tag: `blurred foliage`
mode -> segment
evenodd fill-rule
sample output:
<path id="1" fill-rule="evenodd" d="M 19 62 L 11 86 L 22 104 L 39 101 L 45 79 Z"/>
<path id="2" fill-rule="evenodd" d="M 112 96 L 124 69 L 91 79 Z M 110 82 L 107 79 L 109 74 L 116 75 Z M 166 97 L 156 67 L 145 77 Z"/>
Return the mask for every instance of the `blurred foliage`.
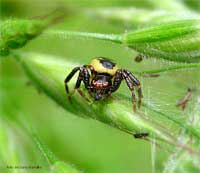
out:
<path id="1" fill-rule="evenodd" d="M 30 83 L 29 79 L 25 76 L 22 70 L 13 58 L 11 57 L 1 59 L 0 86 L 1 91 L 0 96 L 1 109 L 0 114 L 1 118 L 0 139 L 0 172 L 10 173 L 12 170 L 5 169 L 5 160 L 10 160 L 7 164 L 34 165 L 39 165 L 43 167 L 36 172 L 48 172 L 48 166 L 41 153 L 35 145 L 31 136 L 25 133 L 20 127 L 16 125 L 15 120 L 19 118 L 23 120 L 27 117 L 42 139 L 53 153 L 61 160 L 75 164 L 77 168 L 85 172 L 98 173 L 108 173 L 112 172 L 119 173 L 126 173 L 135 172 L 148 173 L 152 172 L 151 149 L 150 143 L 142 140 L 136 140 L 131 136 L 120 131 L 109 127 L 96 121 L 78 118 L 70 113 L 65 111 L 51 100 L 40 92 L 35 90 Z M 37 16 L 41 16 L 50 12 L 61 6 L 65 6 L 69 11 L 66 19 L 53 27 L 55 29 L 75 30 L 80 31 L 90 32 L 111 33 L 115 34 L 122 33 L 127 29 L 123 26 L 118 27 L 109 24 L 100 20 L 92 20 L 81 13 L 77 12 L 83 8 L 124 6 L 125 7 L 133 6 L 137 8 L 156 9 L 162 8 L 156 1 L 147 0 L 139 1 L 105 0 L 99 1 L 45 0 L 41 1 L 11 0 L 1 0 L 1 18 L 5 19 L 13 17 L 30 18 Z M 167 61 L 153 60 L 148 59 L 138 64 L 134 62 L 135 52 L 118 45 L 111 44 L 103 41 L 68 38 L 70 40 L 63 40 L 59 38 L 38 37 L 23 48 L 22 51 L 50 54 L 61 57 L 68 61 L 81 64 L 89 63 L 90 59 L 96 56 L 103 56 L 113 58 L 119 63 L 121 67 L 136 71 L 143 69 L 148 70 L 166 67 L 172 63 Z M 175 107 L 176 101 L 184 97 L 188 87 L 198 91 L 199 86 L 199 70 L 192 69 L 188 70 L 173 71 L 165 73 L 158 78 L 146 78 L 138 76 L 144 86 L 145 100 L 151 103 L 157 110 L 161 109 L 172 115 L 176 115 L 183 119 L 187 119 L 179 108 Z M 165 162 L 170 154 L 166 148 L 157 148 L 156 161 L 156 172 L 162 172 Z M 166 124 L 176 135 L 179 129 L 166 120 Z M 118 93 L 124 93 L 129 99 L 130 95 L 124 84 Z M 191 172 L 195 172 L 196 170 L 192 162 L 184 165 Z M 194 97 L 188 104 L 187 112 L 191 112 L 196 97 Z M 11 151 L 15 151 L 9 159 L 5 158 L 5 151 L 8 153 L 6 157 L 9 157 L 10 150 L 7 146 L 14 146 Z M 196 5 L 186 1 L 194 9 Z M 178 9 L 185 9 L 185 6 L 180 5 Z M 72 8 L 76 13 L 69 15 Z M 7 135 L 8 131 L 13 135 Z M 28 172 L 35 172 L 35 170 L 31 170 Z M 68 74 L 61 74 L 62 77 Z M 63 163 L 58 163 L 62 167 Z M 195 96 L 199 93 L 196 91 Z M 171 1 L 163 1 L 167 3 Z M 172 8 L 168 5 L 168 9 Z M 157 119 L 161 119 L 158 115 Z"/>
<path id="2" fill-rule="evenodd" d="M 184 1 L 186 5 L 189 5 L 187 6 L 191 8 L 191 10 L 194 10 L 198 12 L 200 11 L 200 1 L 196 0 L 182 0 Z"/>

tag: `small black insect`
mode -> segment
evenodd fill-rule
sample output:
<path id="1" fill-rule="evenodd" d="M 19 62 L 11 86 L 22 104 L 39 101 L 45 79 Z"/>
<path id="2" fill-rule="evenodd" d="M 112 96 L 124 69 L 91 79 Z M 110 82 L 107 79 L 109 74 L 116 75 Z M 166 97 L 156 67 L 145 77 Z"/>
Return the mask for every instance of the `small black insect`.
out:
<path id="1" fill-rule="evenodd" d="M 144 138 L 148 136 L 150 134 L 146 133 L 138 133 L 133 135 L 135 136 L 133 137 L 138 138 Z"/>
<path id="2" fill-rule="evenodd" d="M 125 69 L 119 69 L 116 63 L 115 63 L 109 59 L 102 57 L 100 57 L 93 59 L 89 65 L 84 65 L 81 67 L 75 67 L 71 72 L 66 78 L 64 82 L 65 82 L 65 85 L 66 91 L 69 97 L 69 91 L 68 86 L 67 84 L 77 71 L 79 71 L 79 75 L 75 85 L 75 90 L 77 90 L 79 94 L 83 97 L 88 101 L 90 101 L 80 89 L 81 82 L 83 81 L 84 84 L 90 95 L 96 100 L 100 100 L 110 95 L 118 89 L 120 85 L 122 80 L 124 79 L 127 85 L 131 92 L 132 96 L 133 107 L 134 113 L 136 110 L 136 98 L 134 92 L 134 87 L 138 88 L 137 89 L 139 99 L 138 100 L 138 107 L 140 107 L 141 106 L 142 94 L 141 86 L 139 81 L 132 73 Z"/>

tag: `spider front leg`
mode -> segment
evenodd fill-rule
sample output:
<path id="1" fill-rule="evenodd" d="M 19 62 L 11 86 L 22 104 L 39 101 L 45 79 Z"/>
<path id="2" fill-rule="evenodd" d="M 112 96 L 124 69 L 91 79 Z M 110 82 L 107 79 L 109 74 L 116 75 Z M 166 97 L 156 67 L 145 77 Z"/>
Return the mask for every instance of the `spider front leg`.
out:
<path id="1" fill-rule="evenodd" d="M 112 86 L 109 88 L 108 94 L 110 94 L 114 92 L 118 89 L 120 85 L 122 80 L 123 80 L 122 74 L 120 70 L 119 69 L 116 73 Z"/>
<path id="2" fill-rule="evenodd" d="M 122 75 L 125 80 L 127 85 L 131 92 L 132 96 L 133 110 L 135 113 L 136 111 L 136 99 L 134 91 L 134 86 L 132 80 L 128 77 L 127 72 L 126 74 L 123 70 L 122 73 Z"/>
<path id="3" fill-rule="evenodd" d="M 75 87 L 74 89 L 77 90 L 80 95 L 86 100 L 90 102 L 90 101 L 81 90 L 80 87 L 82 80 L 84 83 L 86 88 L 89 88 L 89 80 L 90 76 L 88 70 L 84 67 L 75 67 L 71 72 L 66 78 L 64 82 L 65 82 L 65 89 L 68 96 L 68 98 L 71 102 L 71 98 L 68 86 L 68 83 L 78 70 L 79 72 L 80 70 L 79 75 L 76 82 Z"/>
<path id="4" fill-rule="evenodd" d="M 133 107 L 133 111 L 136 112 L 136 100 L 134 92 L 133 84 L 131 80 L 129 79 L 127 74 L 123 72 L 125 71 L 121 70 L 118 70 L 116 73 L 113 83 L 112 87 L 110 89 L 110 93 L 111 93 L 115 91 L 119 88 L 120 85 L 122 80 L 125 79 L 126 82 L 130 90 L 131 90 L 132 96 Z"/>
<path id="5" fill-rule="evenodd" d="M 75 90 L 79 91 L 78 92 L 86 101 L 91 102 L 82 91 L 80 88 L 81 83 L 83 80 L 86 89 L 89 90 L 90 88 L 89 79 L 90 81 L 90 76 L 88 71 L 87 68 L 84 67 L 80 69 L 80 72 L 75 86 Z"/>
<path id="6" fill-rule="evenodd" d="M 136 111 L 136 99 L 134 91 L 134 87 L 132 85 L 131 81 L 127 78 L 125 78 L 125 80 L 131 92 L 132 96 L 133 110 L 135 113 Z"/>
<path id="7" fill-rule="evenodd" d="M 81 67 L 75 67 L 69 74 L 65 79 L 64 84 L 65 82 L 65 87 L 66 93 L 70 102 L 71 102 L 71 99 L 69 90 L 68 83 L 75 74 L 76 72 L 80 70 Z"/>
<path id="8" fill-rule="evenodd" d="M 130 82 L 131 80 L 132 86 L 132 87 L 136 86 L 137 87 L 138 97 L 138 106 L 140 109 L 142 101 L 143 94 L 142 96 L 142 91 L 140 83 L 138 79 L 130 72 L 126 70 L 123 70 L 122 74 L 125 75 L 123 76 L 129 79 Z"/>

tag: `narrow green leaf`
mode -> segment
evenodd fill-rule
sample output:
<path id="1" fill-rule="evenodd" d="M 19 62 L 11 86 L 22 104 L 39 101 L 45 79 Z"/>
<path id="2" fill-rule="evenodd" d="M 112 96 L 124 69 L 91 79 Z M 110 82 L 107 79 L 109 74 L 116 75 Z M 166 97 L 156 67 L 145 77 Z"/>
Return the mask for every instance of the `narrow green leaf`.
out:
<path id="1" fill-rule="evenodd" d="M 56 11 L 56 12 L 48 16 L 43 17 L 36 19 L 9 19 L 4 21 L 0 23 L 0 56 L 7 56 L 9 53 L 10 49 L 17 49 L 23 47 L 29 41 L 41 34 L 45 28 L 46 29 L 50 24 L 52 24 L 60 18 L 63 14 L 61 16 L 62 11 Z"/>
<path id="2" fill-rule="evenodd" d="M 200 36 L 199 32 L 200 26 L 199 20 L 186 20 L 184 21 L 172 22 L 167 24 L 157 25 L 124 34 L 123 39 L 122 37 L 122 42 L 129 47 L 134 49 L 139 52 L 149 57 L 161 58 L 174 61 L 185 62 L 200 62 L 199 40 Z"/>
<path id="3" fill-rule="evenodd" d="M 40 34 L 44 29 L 47 24 L 45 22 L 38 20 L 32 20 L 14 19 L 9 19 L 9 20 L 2 22 L 0 28 L 1 28 L 0 39 L 1 45 L 0 50 L 1 50 L 0 54 L 3 55 L 4 55 L 8 54 L 6 50 L 13 49 L 15 49 L 23 47 L 27 42 Z"/>
<path id="4" fill-rule="evenodd" d="M 56 157 L 45 144 L 41 141 L 36 133 L 33 133 L 32 129 L 30 132 L 28 132 L 33 139 L 38 148 L 49 163 L 49 164 L 53 164 L 57 161 L 59 160 L 56 158 Z"/>
<path id="5" fill-rule="evenodd" d="M 144 70 L 141 72 L 134 72 L 134 73 L 142 75 L 142 74 L 146 74 L 161 73 L 170 71 L 179 70 L 187 69 L 198 68 L 200 71 L 200 63 L 182 63 L 174 65 L 163 67 L 158 69 L 148 70 L 144 71 Z"/>
<path id="6" fill-rule="evenodd" d="M 191 149 L 181 144 L 176 144 L 175 140 L 171 134 L 164 128 L 158 126 L 159 122 L 154 122 L 153 118 L 152 121 L 144 115 L 142 110 L 138 110 L 136 114 L 133 111 L 129 99 L 123 96 L 119 99 L 115 100 L 109 99 L 98 102 L 89 103 L 84 100 L 81 96 L 76 93 L 72 96 L 72 103 L 70 103 L 66 96 L 64 84 L 64 80 L 66 76 L 77 64 L 60 60 L 57 58 L 46 55 L 34 54 L 24 54 L 21 59 L 18 55 L 18 61 L 20 62 L 26 73 L 33 82 L 49 96 L 55 100 L 62 107 L 76 115 L 95 119 L 117 128 L 130 134 L 141 133 L 149 133 L 149 137 L 157 137 L 156 138 L 174 145 L 182 147 L 193 152 L 196 152 Z M 200 136 L 195 134 L 198 132 L 194 133 L 193 129 L 185 126 L 183 121 L 170 117 L 170 120 L 178 125 L 183 128 L 187 129 L 191 135 L 194 135 L 197 139 Z M 146 107 L 148 109 L 149 109 L 151 114 L 158 114 L 160 113 L 153 110 Z M 69 85 L 72 89 L 75 82 L 73 78 Z M 169 116 L 165 116 L 165 114 L 161 114 L 164 118 L 169 119 Z M 147 102 L 143 104 L 148 105 Z"/>
<path id="7" fill-rule="evenodd" d="M 58 37 L 62 39 L 69 39 L 70 37 L 74 38 L 73 37 L 79 38 L 83 37 L 84 39 L 84 37 L 90 39 L 88 38 L 102 40 L 106 41 L 110 41 L 116 43 L 121 43 L 122 41 L 122 37 L 121 35 L 113 34 L 108 34 L 94 33 L 82 32 L 70 31 L 54 30 L 50 30 L 46 31 L 43 35 L 43 37 L 47 37 L 54 36 Z"/>
<path id="8" fill-rule="evenodd" d="M 109 34 L 89 33 L 69 31 L 56 31 L 58 30 L 51 31 L 47 31 L 43 36 L 50 36 L 48 35 L 58 36 L 63 39 L 69 39 L 69 37 L 75 37 L 79 38 L 81 37 L 90 38 L 108 41 L 121 44 L 135 50 L 139 53 L 146 56 L 160 59 L 164 59 L 172 61 L 184 62 L 189 63 L 200 63 L 200 24 L 199 20 L 183 20 L 179 21 L 166 23 L 159 25 L 155 25 L 134 31 L 123 34 L 117 35 Z"/>
<path id="9" fill-rule="evenodd" d="M 33 139 L 35 143 L 41 152 L 47 160 L 49 162 L 51 171 L 53 173 L 69 173 L 67 172 L 74 173 L 82 173 L 73 166 L 69 164 L 59 160 L 49 148 L 40 140 L 36 132 L 35 133 L 32 127 L 31 129 L 27 131 Z"/>
<path id="10" fill-rule="evenodd" d="M 129 46 L 130 46 L 141 43 L 144 44 L 146 43 L 159 42 L 167 40 L 174 39 L 186 36 L 186 35 L 195 33 L 199 31 L 200 25 L 199 21 L 197 20 L 182 20 L 184 21 L 172 22 L 166 23 L 149 27 L 143 29 L 139 29 L 138 31 L 129 32 L 124 35 L 123 42 Z"/>

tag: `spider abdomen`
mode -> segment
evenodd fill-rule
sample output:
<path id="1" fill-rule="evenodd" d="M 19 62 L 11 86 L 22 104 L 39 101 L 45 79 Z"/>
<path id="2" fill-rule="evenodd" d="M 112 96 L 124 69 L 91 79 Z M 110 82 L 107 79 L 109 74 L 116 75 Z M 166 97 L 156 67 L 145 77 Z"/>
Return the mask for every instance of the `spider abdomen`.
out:
<path id="1" fill-rule="evenodd" d="M 116 63 L 115 63 L 111 60 L 107 58 L 101 57 L 97 58 L 96 58 L 92 60 L 90 64 L 94 69 L 97 73 L 105 73 L 110 75 L 113 76 L 115 75 L 117 70 L 118 70 L 118 67 Z"/>

